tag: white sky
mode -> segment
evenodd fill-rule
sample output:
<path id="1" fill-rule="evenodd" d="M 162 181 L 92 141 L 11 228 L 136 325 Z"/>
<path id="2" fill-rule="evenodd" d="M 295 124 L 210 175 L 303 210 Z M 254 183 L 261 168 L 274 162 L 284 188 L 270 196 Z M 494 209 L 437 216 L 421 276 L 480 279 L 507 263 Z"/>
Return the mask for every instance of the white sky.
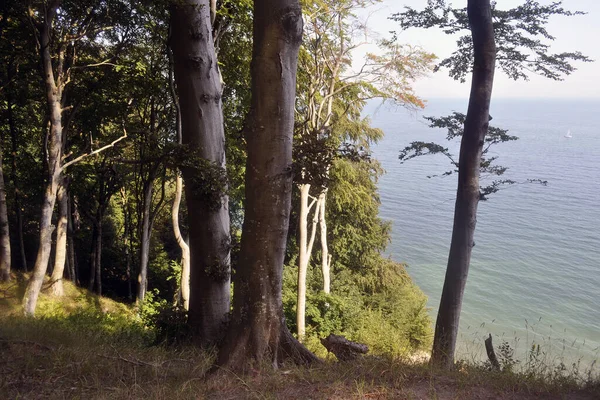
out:
<path id="1" fill-rule="evenodd" d="M 580 51 L 597 62 L 589 63 L 577 62 L 574 66 L 578 69 L 562 81 L 555 81 L 532 75 L 529 81 L 512 81 L 498 70 L 495 76 L 494 89 L 494 97 L 542 97 L 565 98 L 600 98 L 600 0 L 563 0 L 563 7 L 570 10 L 586 11 L 587 15 L 570 17 L 560 16 L 552 17 L 547 26 L 549 33 L 556 37 L 551 47 L 551 52 Z M 420 10 L 427 4 L 426 0 L 383 0 L 381 3 L 359 13 L 361 19 L 368 18 L 368 28 L 387 37 L 389 31 L 397 31 L 401 43 L 421 46 L 424 50 L 432 52 L 442 59 L 451 54 L 456 47 L 454 38 L 437 29 L 411 29 L 401 33 L 398 23 L 387 19 L 392 13 L 404 11 L 404 4 Z M 464 85 L 449 78 L 446 68 L 418 81 L 414 86 L 417 95 L 423 98 L 456 97 L 468 97 L 470 77 Z M 497 0 L 499 8 L 505 9 L 514 7 L 523 2 L 516 0 Z M 450 0 L 455 7 L 466 7 L 466 0 Z M 353 57 L 358 63 L 366 48 L 361 48 Z M 550 4 L 551 0 L 538 0 L 542 4 Z"/>

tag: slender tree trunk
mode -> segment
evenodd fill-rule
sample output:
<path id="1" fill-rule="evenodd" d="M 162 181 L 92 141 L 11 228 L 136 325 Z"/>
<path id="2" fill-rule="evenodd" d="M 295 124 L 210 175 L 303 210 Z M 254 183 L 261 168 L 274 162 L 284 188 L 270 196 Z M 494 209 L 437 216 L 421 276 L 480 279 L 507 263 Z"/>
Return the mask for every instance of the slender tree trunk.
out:
<path id="1" fill-rule="evenodd" d="M 297 326 L 297 333 L 299 341 L 303 341 L 305 334 L 306 287 L 306 278 L 316 234 L 316 229 L 320 208 L 318 201 L 313 201 L 309 206 L 309 200 L 310 184 L 300 184 L 300 205 L 299 228 L 299 248 L 298 271 L 297 308 L 296 318 Z M 310 238 L 307 242 L 308 220 L 310 209 L 315 205 L 315 210 L 311 227 L 311 233 Z"/>
<path id="2" fill-rule="evenodd" d="M 467 9 L 473 41 L 474 61 L 470 97 L 464 132 L 461 142 L 458 183 L 452 238 L 446 275 L 436 325 L 431 363 L 450 369 L 453 364 L 463 296 L 468 274 L 472 249 L 474 245 L 474 236 L 477 207 L 480 195 L 479 182 L 480 161 L 484 139 L 488 129 L 489 117 L 489 109 L 492 91 L 495 63 L 495 47 L 490 0 L 469 0 Z"/>
<path id="3" fill-rule="evenodd" d="M 25 292 L 23 303 L 25 315 L 33 316 L 35 312 L 37 301 L 47 269 L 50 254 L 53 230 L 52 217 L 57 192 L 61 179 L 62 135 L 62 86 L 57 86 L 54 75 L 50 50 L 50 42 L 52 23 L 58 7 L 59 1 L 54 1 L 46 7 L 44 20 L 40 29 L 40 40 L 42 56 L 42 62 L 50 121 L 47 156 L 48 162 L 48 177 L 42 207 L 40 221 L 40 234 L 39 247 L 33 271 Z"/>
<path id="4" fill-rule="evenodd" d="M 101 262 L 102 256 L 102 239 L 103 221 L 102 223 L 103 216 L 100 212 L 97 218 L 97 231 L 95 247 L 95 284 L 95 291 L 98 296 L 102 295 L 102 266 Z"/>
<path id="5" fill-rule="evenodd" d="M 6 199 L 6 193 L 4 181 L 3 164 L 3 150 L 0 142 L 0 281 L 6 281 L 10 280 L 11 266 L 11 253 L 9 229 L 9 226 Z"/>
<path id="6" fill-rule="evenodd" d="M 178 175 L 176 179 L 176 188 L 175 197 L 172 208 L 172 220 L 175 237 L 182 252 L 182 257 L 181 262 L 182 266 L 180 286 L 181 299 L 185 310 L 189 310 L 190 286 L 190 250 L 181 233 L 179 225 L 179 210 L 183 188 L 183 181 L 182 177 Z"/>
<path id="7" fill-rule="evenodd" d="M 96 255 L 97 245 L 97 237 L 98 233 L 97 224 L 94 219 L 93 223 L 91 247 L 90 261 L 89 276 L 88 285 L 88 289 L 91 293 L 93 291 L 95 286 L 96 272 L 97 265 L 96 264 L 97 259 Z"/>
<path id="8" fill-rule="evenodd" d="M 68 221 L 67 230 L 67 242 L 68 263 L 70 270 L 70 278 L 73 283 L 79 284 L 79 276 L 77 267 L 76 262 L 76 257 L 74 243 L 74 235 L 75 231 L 73 222 L 72 201 L 69 195 L 67 198 L 67 205 L 68 209 L 67 214 L 67 223 Z"/>
<path id="9" fill-rule="evenodd" d="M 68 218 L 68 204 L 67 183 L 64 178 L 63 181 L 58 190 L 57 196 L 59 213 L 58 217 L 56 233 L 56 242 L 54 266 L 50 281 L 52 286 L 52 294 L 56 296 L 63 296 L 64 292 L 63 284 L 64 270 L 67 253 L 67 240 Z"/>
<path id="10" fill-rule="evenodd" d="M 212 344 L 221 338 L 223 326 L 227 320 L 230 307 L 230 223 L 226 191 L 207 195 L 198 189 L 212 182 L 198 182 L 202 172 L 198 168 L 225 168 L 225 141 L 221 100 L 222 90 L 212 36 L 209 0 L 186 0 L 174 2 L 172 10 L 172 47 L 174 62 L 174 68 L 181 114 L 182 140 L 195 155 L 210 163 L 210 167 L 205 165 L 182 168 L 190 223 L 189 241 L 190 245 L 190 293 L 188 321 L 198 342 L 204 344 Z"/>
<path id="11" fill-rule="evenodd" d="M 147 288 L 147 278 L 150 246 L 151 234 L 151 209 L 154 184 L 154 180 L 151 176 L 147 182 L 144 189 L 144 191 L 141 234 L 140 257 L 140 263 L 138 279 L 137 298 L 137 303 L 139 304 L 143 303 Z"/>
<path id="12" fill-rule="evenodd" d="M 292 179 L 292 147 L 297 59 L 302 33 L 302 16 L 298 0 L 265 0 L 254 2 L 254 34 L 252 68 L 252 94 L 251 107 L 246 126 L 247 151 L 245 216 L 241 242 L 240 261 L 236 271 L 236 283 L 234 287 L 232 322 L 224 343 L 219 352 L 217 364 L 231 369 L 244 370 L 253 361 L 270 363 L 275 369 L 286 356 L 300 363 L 309 363 L 319 360 L 294 339 L 285 325 L 282 303 L 282 275 L 291 203 Z"/>
<path id="13" fill-rule="evenodd" d="M 174 235 L 181 250 L 182 255 L 181 262 L 182 267 L 178 299 L 181 303 L 185 310 L 189 310 L 190 286 L 190 250 L 188 245 L 182 235 L 179 224 L 179 212 L 183 190 L 183 178 L 177 173 L 176 182 L 176 189 L 175 196 L 172 207 L 172 220 Z M 170 64 L 169 79 L 172 99 L 176 110 L 176 120 L 177 142 L 180 146 L 182 143 L 181 111 L 173 79 L 173 61 L 172 52 L 169 52 L 170 58 Z M 212 13 L 213 6 L 216 6 L 216 0 L 211 0 L 211 20 L 215 17 Z"/>
<path id="14" fill-rule="evenodd" d="M 328 251 L 327 229 L 326 220 L 326 202 L 327 188 L 320 194 L 319 198 L 320 214 L 319 212 L 320 235 L 322 258 L 321 263 L 322 261 L 323 289 L 325 293 L 330 293 L 330 269 L 331 257 Z"/>
<path id="15" fill-rule="evenodd" d="M 305 334 L 305 320 L 306 298 L 306 277 L 310 254 L 307 252 L 308 242 L 308 234 L 307 230 L 309 209 L 308 203 L 309 199 L 310 184 L 300 184 L 300 204 L 299 227 L 299 247 L 298 270 L 297 306 L 296 318 L 297 328 L 297 333 L 299 341 L 303 341 Z"/>
<path id="16" fill-rule="evenodd" d="M 21 267 L 21 271 L 28 271 L 26 258 L 23 235 L 23 221 L 21 207 L 21 198 L 17 175 L 17 152 L 18 148 L 17 143 L 18 132 L 13 113 L 13 105 L 11 91 L 7 89 L 7 106 L 9 127 L 11 138 L 12 155 L 11 158 L 11 176 L 14 192 L 14 211 L 16 219 Z M 9 65 L 9 80 L 13 80 L 13 66 Z"/>

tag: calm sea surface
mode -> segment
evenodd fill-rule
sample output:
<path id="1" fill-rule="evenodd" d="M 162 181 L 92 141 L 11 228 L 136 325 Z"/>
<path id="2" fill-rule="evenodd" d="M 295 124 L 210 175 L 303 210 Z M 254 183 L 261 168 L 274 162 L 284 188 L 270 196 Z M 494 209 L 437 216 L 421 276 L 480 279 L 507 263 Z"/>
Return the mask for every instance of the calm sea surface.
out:
<path id="1" fill-rule="evenodd" d="M 497 346 L 504 339 L 522 355 L 533 343 L 540 344 L 545 357 L 555 360 L 562 356 L 568 361 L 582 359 L 586 364 L 600 356 L 600 100 L 571 101 L 494 99 L 491 107 L 492 125 L 504 128 L 521 139 L 515 142 L 498 145 L 489 152 L 498 156 L 498 163 L 510 168 L 504 177 L 519 181 L 534 179 L 548 180 L 548 185 L 518 184 L 492 195 L 488 201 L 480 202 L 473 255 L 461 318 L 460 351 L 464 357 L 480 357 L 484 337 L 492 332 Z M 401 164 L 398 159 L 399 150 L 414 140 L 445 142 L 446 131 L 428 128 L 421 116 L 443 116 L 455 111 L 466 113 L 467 100 L 430 100 L 426 109 L 419 113 L 371 105 L 368 110 L 374 126 L 382 128 L 387 136 L 373 150 L 387 172 L 380 180 L 381 216 L 393 222 L 393 239 L 387 251 L 395 260 L 405 262 L 412 277 L 428 296 L 434 321 L 442 289 L 451 235 L 456 177 L 426 178 L 451 168 L 445 156 L 427 156 Z M 458 142 L 448 145 L 458 155 Z M 572 138 L 564 137 L 570 129 Z"/>

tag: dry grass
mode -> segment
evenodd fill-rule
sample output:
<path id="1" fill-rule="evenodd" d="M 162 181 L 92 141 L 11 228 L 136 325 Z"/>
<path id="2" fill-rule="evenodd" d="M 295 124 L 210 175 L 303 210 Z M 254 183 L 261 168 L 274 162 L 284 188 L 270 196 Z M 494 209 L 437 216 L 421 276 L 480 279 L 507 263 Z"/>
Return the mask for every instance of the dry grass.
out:
<path id="1" fill-rule="evenodd" d="M 224 369 L 211 376 L 204 376 L 213 359 L 210 355 L 192 347 L 175 349 L 148 345 L 141 330 L 109 329 L 111 318 L 86 319 L 94 310 L 103 315 L 126 311 L 133 321 L 133 312 L 125 306 L 103 299 L 88 299 L 81 290 L 69 285 L 66 297 L 57 305 L 57 300 L 45 297 L 41 301 L 47 303 L 46 311 L 41 311 L 36 319 L 25 319 L 18 315 L 18 301 L 14 299 L 16 287 L 4 284 L 0 288 L 0 398 L 36 398 L 128 399 L 387 399 L 600 399 L 600 387 L 597 383 L 584 385 L 572 379 L 547 380 L 516 374 L 490 372 L 480 367 L 465 364 L 450 372 L 432 370 L 426 365 L 379 358 L 368 358 L 352 363 L 329 362 L 310 369 L 285 366 L 277 371 L 257 369 L 242 377 Z M 69 316 L 66 310 L 75 312 Z"/>

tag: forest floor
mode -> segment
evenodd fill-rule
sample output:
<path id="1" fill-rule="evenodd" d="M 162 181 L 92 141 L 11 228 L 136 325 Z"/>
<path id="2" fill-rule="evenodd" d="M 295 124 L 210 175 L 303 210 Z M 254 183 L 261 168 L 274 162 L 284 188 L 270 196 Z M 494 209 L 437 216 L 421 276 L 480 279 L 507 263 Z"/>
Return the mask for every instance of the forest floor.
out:
<path id="1" fill-rule="evenodd" d="M 278 370 L 258 369 L 242 376 L 224 369 L 206 378 L 205 373 L 211 365 L 211 355 L 192 347 L 152 346 L 142 339 L 144 332 L 140 324 L 131 329 L 133 310 L 122 304 L 92 295 L 71 285 L 66 286 L 66 296 L 60 301 L 42 293 L 36 318 L 24 318 L 19 315 L 19 295 L 23 283 L 0 284 L 0 398 L 48 399 L 53 398 L 112 399 L 338 399 L 550 399 L 600 400 L 600 386 L 599 382 L 585 384 L 570 377 L 556 376 L 551 379 L 504 372 L 491 372 L 477 366 L 462 364 L 453 371 L 435 371 L 425 364 L 413 364 L 398 360 L 370 357 L 353 362 L 340 363 L 329 360 L 313 368 L 283 367 Z"/>

